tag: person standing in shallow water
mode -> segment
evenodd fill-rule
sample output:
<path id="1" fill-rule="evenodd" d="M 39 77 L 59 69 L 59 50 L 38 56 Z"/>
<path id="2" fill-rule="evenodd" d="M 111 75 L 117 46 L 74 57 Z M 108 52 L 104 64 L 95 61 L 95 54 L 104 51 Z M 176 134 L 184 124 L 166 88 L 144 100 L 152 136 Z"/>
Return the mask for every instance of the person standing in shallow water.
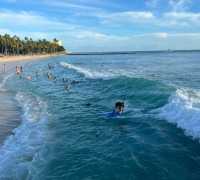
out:
<path id="1" fill-rule="evenodd" d="M 20 73 L 23 73 L 23 68 L 24 67 L 20 66 Z"/>
<path id="2" fill-rule="evenodd" d="M 6 64 L 3 64 L 3 68 L 2 72 L 5 73 L 6 71 Z"/>
<path id="3" fill-rule="evenodd" d="M 16 75 L 19 75 L 20 74 L 20 70 L 19 66 L 16 66 Z"/>
<path id="4" fill-rule="evenodd" d="M 121 115 L 123 113 L 124 109 L 124 102 L 121 102 L 119 101 L 115 103 L 115 108 L 112 112 L 108 113 L 107 117 L 117 117 Z"/>

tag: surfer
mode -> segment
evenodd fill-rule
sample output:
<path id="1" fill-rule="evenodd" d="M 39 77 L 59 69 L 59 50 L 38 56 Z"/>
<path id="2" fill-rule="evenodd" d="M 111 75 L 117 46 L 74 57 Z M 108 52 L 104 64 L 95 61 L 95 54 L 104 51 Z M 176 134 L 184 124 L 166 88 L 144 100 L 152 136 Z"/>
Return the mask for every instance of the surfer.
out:
<path id="1" fill-rule="evenodd" d="M 123 113 L 124 109 L 124 102 L 119 101 L 115 103 L 115 109 L 111 112 L 107 114 L 107 117 L 115 117 L 119 116 Z"/>

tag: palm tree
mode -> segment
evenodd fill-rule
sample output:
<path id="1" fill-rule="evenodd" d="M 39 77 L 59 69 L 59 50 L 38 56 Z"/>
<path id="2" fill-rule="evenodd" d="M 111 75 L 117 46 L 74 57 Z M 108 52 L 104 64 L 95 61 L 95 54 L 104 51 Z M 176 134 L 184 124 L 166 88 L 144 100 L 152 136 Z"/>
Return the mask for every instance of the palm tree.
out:
<path id="1" fill-rule="evenodd" d="M 12 37 L 8 34 L 4 34 L 6 35 L 0 35 L 0 53 L 6 55 L 15 55 L 24 54 L 22 55 L 29 54 L 39 54 L 54 53 L 61 52 L 65 51 L 64 47 L 60 45 L 59 44 L 59 39 L 58 41 L 55 37 L 52 41 L 45 40 L 47 39 L 38 40 L 34 40 L 31 38 L 25 37 L 23 40 L 19 38 L 19 37 L 15 35 Z"/>

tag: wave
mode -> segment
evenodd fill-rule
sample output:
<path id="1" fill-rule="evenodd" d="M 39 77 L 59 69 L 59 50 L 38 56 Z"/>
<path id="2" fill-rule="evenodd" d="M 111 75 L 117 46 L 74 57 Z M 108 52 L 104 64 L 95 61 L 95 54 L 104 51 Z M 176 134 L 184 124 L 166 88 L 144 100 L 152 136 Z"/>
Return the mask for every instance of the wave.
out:
<path id="1" fill-rule="evenodd" d="M 5 76 L 4 77 L 1 83 L 0 84 L 0 91 L 6 91 L 5 86 L 6 83 L 8 79 L 12 76 L 13 76 L 13 74 L 9 74 Z"/>
<path id="2" fill-rule="evenodd" d="M 116 72 L 110 69 L 108 70 L 103 70 L 95 71 L 97 70 L 92 70 L 78 66 L 76 66 L 66 62 L 60 62 L 60 65 L 66 68 L 75 70 L 76 71 L 79 73 L 84 75 L 85 77 L 93 79 L 99 78 L 103 78 L 107 79 L 112 78 L 118 76 L 124 75 L 125 74 L 121 71 Z"/>
<path id="3" fill-rule="evenodd" d="M 46 131 L 45 131 L 48 119 L 47 104 L 38 97 L 33 96 L 29 94 L 25 94 L 21 92 L 16 94 L 16 99 L 19 103 L 22 108 L 23 112 L 22 121 L 19 127 L 14 130 L 13 135 L 9 136 L 2 146 L 0 150 L 0 179 L 27 179 L 30 175 L 31 169 L 31 165 L 34 160 L 37 156 L 44 143 L 46 135 Z"/>
<path id="4" fill-rule="evenodd" d="M 159 109 L 159 117 L 166 119 L 167 121 L 171 123 L 175 123 L 178 127 L 183 129 L 186 135 L 191 136 L 195 139 L 199 139 L 200 137 L 200 91 L 188 89 L 179 89 L 169 98 L 169 102 L 166 105 Z"/>
<path id="5" fill-rule="evenodd" d="M 78 72 L 82 74 L 88 78 L 100 78 L 105 77 L 105 74 L 100 73 L 98 72 L 92 71 L 88 69 L 77 66 L 64 62 L 60 62 L 60 65 L 66 68 L 72 69 L 77 71 Z"/>

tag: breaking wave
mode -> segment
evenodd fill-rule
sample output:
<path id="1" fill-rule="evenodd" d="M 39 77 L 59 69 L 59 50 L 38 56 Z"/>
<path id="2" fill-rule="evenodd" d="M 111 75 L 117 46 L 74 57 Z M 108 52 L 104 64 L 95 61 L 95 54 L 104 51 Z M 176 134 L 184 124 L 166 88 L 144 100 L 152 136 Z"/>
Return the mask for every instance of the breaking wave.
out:
<path id="1" fill-rule="evenodd" d="M 30 178 L 31 170 L 31 165 L 34 160 L 38 155 L 44 143 L 46 135 L 46 128 L 48 116 L 47 108 L 47 104 L 38 97 L 32 95 L 19 92 L 16 96 L 16 99 L 19 103 L 22 108 L 23 112 L 22 121 L 18 128 L 14 129 L 13 135 L 9 136 L 8 138 L 2 146 L 0 150 L 0 179 L 25 179 Z"/>
<path id="2" fill-rule="evenodd" d="M 97 78 L 101 79 L 101 78 L 105 79 L 109 79 L 115 77 L 124 76 L 131 77 L 132 75 L 132 73 L 128 72 L 130 73 L 124 72 L 126 71 L 120 70 L 114 71 L 113 69 L 101 70 L 93 70 L 85 68 L 78 66 L 76 66 L 66 62 L 60 62 L 60 65 L 65 68 L 72 69 L 76 71 L 81 74 L 83 74 L 86 78 L 95 79 L 99 79 Z"/>
<path id="3" fill-rule="evenodd" d="M 159 117 L 166 119 L 169 123 L 174 123 L 178 126 L 176 127 L 182 128 L 185 132 L 186 135 L 191 136 L 195 139 L 198 138 L 199 140 L 200 136 L 200 92 L 195 90 L 187 89 L 179 89 L 169 98 L 169 102 L 163 107 L 159 109 Z"/>

